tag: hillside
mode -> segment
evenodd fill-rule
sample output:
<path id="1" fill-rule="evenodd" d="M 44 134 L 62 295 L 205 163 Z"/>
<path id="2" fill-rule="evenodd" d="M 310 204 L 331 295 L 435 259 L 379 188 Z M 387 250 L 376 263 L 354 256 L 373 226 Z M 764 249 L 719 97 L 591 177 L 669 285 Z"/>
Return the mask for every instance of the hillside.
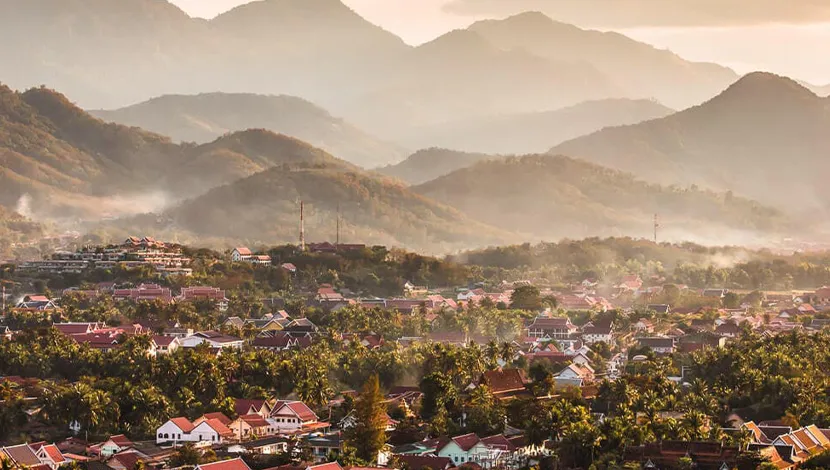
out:
<path id="1" fill-rule="evenodd" d="M 5 207 L 0 206 L 0 257 L 10 256 L 20 248 L 19 244 L 28 244 L 36 242 L 44 234 L 44 230 L 41 225 L 36 223 Z"/>
<path id="2" fill-rule="evenodd" d="M 409 147 L 420 148 L 431 145 L 471 152 L 510 154 L 540 153 L 559 143 L 611 126 L 633 124 L 670 115 L 673 110 L 651 100 L 608 99 L 580 103 L 569 107 L 552 111 L 493 116 L 458 122 L 450 122 L 428 127 L 415 128 L 405 136 L 396 138 L 397 142 Z"/>
<path id="3" fill-rule="evenodd" d="M 289 165 L 304 167 L 328 166 L 352 170 L 356 167 L 302 141 L 263 130 L 249 130 L 226 135 L 210 143 L 197 146 L 175 144 L 165 137 L 138 129 L 104 122 L 86 113 L 57 92 L 43 88 L 33 89 L 20 94 L 0 85 L 0 204 L 13 208 L 24 195 L 30 200 L 33 214 L 49 218 L 96 218 L 156 211 L 181 199 L 201 194 L 215 186 L 228 183 L 274 166 Z"/>
<path id="4" fill-rule="evenodd" d="M 342 215 L 341 241 L 345 243 L 364 243 L 406 247 L 433 252 L 441 252 L 468 246 L 480 246 L 515 238 L 508 233 L 471 220 L 455 210 L 416 194 L 397 182 L 365 173 L 326 168 L 308 169 L 273 168 L 228 185 L 220 187 L 165 214 L 171 222 L 165 229 L 187 231 L 204 237 L 247 242 L 295 242 L 298 236 L 299 200 L 305 201 L 306 210 L 306 236 L 309 241 L 335 241 L 338 205 Z"/>
<path id="5" fill-rule="evenodd" d="M 584 62 L 613 79 L 614 83 L 625 91 L 624 97 L 655 99 L 672 107 L 681 108 L 702 102 L 721 91 L 739 77 L 731 70 L 715 64 L 689 62 L 668 51 L 635 41 L 619 33 L 585 30 L 569 24 L 557 22 L 538 12 L 528 12 L 500 20 L 485 20 L 473 24 L 468 28 L 498 47 L 506 49 L 523 49 L 535 55 L 557 62 Z"/>
<path id="6" fill-rule="evenodd" d="M 327 111 L 303 99 L 286 95 L 276 96 L 250 94 L 208 93 L 196 95 L 170 95 L 157 98 L 129 107 L 108 111 L 90 111 L 94 115 L 105 120 L 138 127 L 169 136 L 177 141 L 203 143 L 210 142 L 227 133 L 249 129 L 267 129 L 274 132 L 292 136 L 363 167 L 372 167 L 399 161 L 405 156 L 399 148 L 369 135 L 345 121 L 331 116 Z"/>
<path id="7" fill-rule="evenodd" d="M 552 149 L 551 153 L 583 158 L 599 164 L 635 173 L 644 179 L 664 184 L 699 185 L 722 191 L 730 190 L 768 205 L 806 212 L 826 208 L 830 191 L 822 176 L 830 167 L 830 99 L 820 97 L 790 79 L 766 73 L 755 73 L 745 76 L 715 98 L 701 105 L 664 118 L 634 125 L 606 129 L 562 144 Z"/>
<path id="8" fill-rule="evenodd" d="M 511 228 L 524 234 L 526 239 L 533 237 L 548 240 L 564 237 L 619 235 L 651 237 L 654 214 L 660 214 L 662 239 L 709 240 L 725 240 L 738 234 L 748 239 L 755 233 L 772 234 L 785 227 L 788 219 L 777 211 L 747 200 L 725 194 L 647 184 L 630 175 L 562 156 L 541 156 L 537 155 L 485 161 L 413 188 L 416 192 L 454 207 L 469 217 L 494 225 Z"/>
<path id="9" fill-rule="evenodd" d="M 397 178 L 411 184 L 420 184 L 450 173 L 456 170 L 470 166 L 480 161 L 498 157 L 480 153 L 469 153 L 438 148 L 428 148 L 417 152 L 398 164 L 381 168 L 376 171 L 380 173 Z"/>

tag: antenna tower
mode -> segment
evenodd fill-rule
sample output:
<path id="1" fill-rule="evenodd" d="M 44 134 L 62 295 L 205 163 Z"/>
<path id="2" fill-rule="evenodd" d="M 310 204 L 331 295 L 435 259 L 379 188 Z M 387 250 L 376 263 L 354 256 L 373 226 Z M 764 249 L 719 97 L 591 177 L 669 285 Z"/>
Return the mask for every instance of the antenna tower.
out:
<path id="1" fill-rule="evenodd" d="M 304 201 L 301 200 L 300 203 L 300 245 L 301 252 L 306 250 L 305 238 L 304 219 Z"/>

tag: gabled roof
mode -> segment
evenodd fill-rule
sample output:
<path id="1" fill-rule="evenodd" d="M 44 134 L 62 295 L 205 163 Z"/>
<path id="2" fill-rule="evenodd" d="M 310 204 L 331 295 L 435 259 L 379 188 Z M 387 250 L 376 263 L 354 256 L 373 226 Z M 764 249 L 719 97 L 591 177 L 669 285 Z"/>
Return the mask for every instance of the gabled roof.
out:
<path id="1" fill-rule="evenodd" d="M 67 460 L 66 459 L 56 445 L 52 444 L 42 446 L 40 450 L 44 452 L 54 462 L 59 465 Z"/>
<path id="2" fill-rule="evenodd" d="M 251 256 L 252 254 L 251 250 L 249 248 L 245 247 L 236 247 L 234 250 L 238 252 L 240 255 L 245 256 Z"/>
<path id="3" fill-rule="evenodd" d="M 510 452 L 514 452 L 516 449 L 515 445 L 502 434 L 499 434 L 487 437 L 481 439 L 481 442 L 485 444 L 488 448 L 504 451 Z"/>
<path id="4" fill-rule="evenodd" d="M 239 417 L 239 419 L 243 421 L 250 426 L 254 428 L 268 427 L 269 423 L 261 415 L 257 414 L 247 414 Z"/>
<path id="5" fill-rule="evenodd" d="M 114 455 L 110 458 L 108 462 L 116 461 L 127 470 L 135 470 L 139 462 L 143 460 L 142 456 L 137 452 L 133 450 L 122 452 Z"/>
<path id="6" fill-rule="evenodd" d="M 191 432 L 195 427 L 192 422 L 191 422 L 185 417 L 177 417 L 169 420 L 171 422 L 184 432 L 187 433 Z"/>
<path id="7" fill-rule="evenodd" d="M 274 408 L 274 412 L 271 414 L 278 414 L 283 408 L 287 408 L 289 410 L 303 421 L 314 421 L 319 420 L 317 416 L 305 403 L 298 401 L 278 401 Z"/>
<path id="8" fill-rule="evenodd" d="M 250 415 L 252 410 L 255 414 L 261 412 L 262 408 L 267 404 L 267 400 L 247 399 L 236 399 L 234 405 L 234 412 L 239 416 Z"/>
<path id="9" fill-rule="evenodd" d="M 488 371 L 483 374 L 483 381 L 490 389 L 493 394 L 525 389 L 525 382 L 522 372 L 518 369 L 500 369 L 498 370 Z"/>
<path id="10" fill-rule="evenodd" d="M 199 424 L 201 425 L 203 424 L 208 426 L 212 429 L 219 435 L 225 437 L 233 435 L 234 433 L 230 428 L 223 423 L 217 419 L 209 419 Z"/>
<path id="11" fill-rule="evenodd" d="M 32 448 L 27 444 L 21 444 L 21 445 L 6 447 L 2 448 L 2 451 L 15 463 L 19 466 L 26 466 L 30 467 L 40 465 L 41 461 L 37 456 Z"/>
<path id="12" fill-rule="evenodd" d="M 215 419 L 221 422 L 226 426 L 232 423 L 232 420 L 223 413 L 219 412 L 213 412 L 211 413 L 207 413 L 202 416 L 205 420 Z"/>
<path id="13" fill-rule="evenodd" d="M 464 435 L 453 437 L 451 441 L 456 443 L 460 448 L 466 452 L 473 448 L 477 444 L 480 442 L 480 438 L 474 433 L 470 433 Z M 443 447 L 441 448 L 445 447 L 446 443 Z M 440 450 L 440 448 L 436 450 Z"/>
<path id="14" fill-rule="evenodd" d="M 122 434 L 110 436 L 109 440 L 111 441 L 120 447 L 130 447 L 134 445 L 132 441 Z"/>

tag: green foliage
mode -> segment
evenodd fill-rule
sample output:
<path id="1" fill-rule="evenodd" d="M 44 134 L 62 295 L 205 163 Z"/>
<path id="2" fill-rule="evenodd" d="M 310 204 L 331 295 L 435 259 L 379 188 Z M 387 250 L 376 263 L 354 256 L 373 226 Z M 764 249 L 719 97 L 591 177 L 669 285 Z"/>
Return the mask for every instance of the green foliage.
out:
<path id="1" fill-rule="evenodd" d="M 355 450 L 356 457 L 365 462 L 376 462 L 379 453 L 385 445 L 387 438 L 386 434 L 387 418 L 383 396 L 380 392 L 378 377 L 374 374 L 366 383 L 356 401 L 353 416 L 355 424 L 346 430 L 346 445 Z"/>

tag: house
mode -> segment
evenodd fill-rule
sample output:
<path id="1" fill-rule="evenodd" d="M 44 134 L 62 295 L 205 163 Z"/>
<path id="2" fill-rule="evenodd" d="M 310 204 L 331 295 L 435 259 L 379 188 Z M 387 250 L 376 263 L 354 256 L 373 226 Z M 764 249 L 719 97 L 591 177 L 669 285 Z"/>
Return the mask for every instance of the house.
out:
<path id="1" fill-rule="evenodd" d="M 16 306 L 17 309 L 22 309 L 36 311 L 57 310 L 58 306 L 51 300 L 47 297 L 42 295 L 26 295 Z"/>
<path id="2" fill-rule="evenodd" d="M 814 425 L 810 425 L 779 436 L 772 441 L 772 445 L 777 446 L 789 446 L 792 448 L 794 457 L 799 461 L 806 460 L 814 455 L 830 450 L 830 439 L 818 428 Z"/>
<path id="3" fill-rule="evenodd" d="M 720 325 L 715 328 L 715 334 L 725 337 L 732 338 L 738 337 L 741 333 L 741 329 L 735 322 L 730 321 Z"/>
<path id="4" fill-rule="evenodd" d="M 654 333 L 654 327 L 653 323 L 649 320 L 645 318 L 641 318 L 636 322 L 632 326 L 635 332 L 646 333 Z"/>
<path id="5" fill-rule="evenodd" d="M 620 283 L 614 287 L 623 291 L 634 292 L 638 291 L 643 285 L 643 281 L 639 275 L 634 274 L 630 274 L 625 276 L 621 279 Z"/>
<path id="6" fill-rule="evenodd" d="M 178 338 L 170 336 L 165 336 L 155 335 L 152 339 L 155 346 L 156 354 L 169 354 L 174 352 L 181 346 L 181 342 Z"/>
<path id="7" fill-rule="evenodd" d="M 443 440 L 437 445 L 435 455 L 440 457 L 448 458 L 457 466 L 470 462 L 479 464 L 484 467 L 483 463 L 490 461 L 490 453 L 487 447 L 476 434 L 472 433 Z"/>
<path id="8" fill-rule="evenodd" d="M 250 249 L 246 247 L 237 247 L 232 250 L 231 254 L 231 258 L 233 262 L 244 262 L 249 260 L 253 255 Z"/>
<path id="9" fill-rule="evenodd" d="M 137 470 L 139 463 L 146 463 L 146 458 L 140 452 L 133 450 L 129 450 L 114 455 L 106 461 L 106 465 L 114 470 Z"/>
<path id="10" fill-rule="evenodd" d="M 55 470 L 69 461 L 67 459 L 55 444 L 49 444 L 41 443 L 39 446 L 31 445 L 41 463 L 47 465 L 51 470 Z"/>
<path id="11" fill-rule="evenodd" d="M 243 453 L 263 455 L 268 455 L 281 454 L 288 451 L 288 440 L 284 437 L 274 436 L 258 439 L 235 445 L 228 446 L 228 452 L 238 454 Z"/>
<path id="12" fill-rule="evenodd" d="M 211 419 L 215 419 L 219 421 L 225 425 L 229 427 L 232 422 L 232 420 L 223 413 L 219 412 L 213 412 L 211 413 L 207 413 L 202 416 L 195 421 L 194 424 L 195 425 L 199 424 L 202 421 Z"/>
<path id="13" fill-rule="evenodd" d="M 533 321 L 528 327 L 528 336 L 536 338 L 568 339 L 574 334 L 578 332 L 578 328 L 570 322 L 570 318 L 559 318 L 537 317 Z"/>
<path id="14" fill-rule="evenodd" d="M 329 455 L 339 455 L 343 449 L 343 438 L 342 433 L 337 433 L 325 434 L 310 436 L 307 439 L 307 445 L 312 449 L 312 454 L 316 460 L 325 462 L 328 458 Z"/>
<path id="15" fill-rule="evenodd" d="M 191 442 L 209 442 L 212 444 L 218 444 L 234 438 L 234 433 L 227 426 L 217 419 L 208 419 L 200 422 L 196 425 L 190 434 L 192 437 Z"/>
<path id="16" fill-rule="evenodd" d="M 226 296 L 224 290 L 218 288 L 203 286 L 199 286 L 195 287 L 186 287 L 182 288 L 180 294 L 176 299 L 178 302 L 196 302 L 200 301 L 207 302 L 211 302 L 215 304 L 220 312 L 227 311 L 229 301 Z"/>
<path id="17" fill-rule="evenodd" d="M 251 415 L 256 414 L 263 418 L 268 418 L 275 409 L 271 406 L 268 400 L 246 399 L 236 399 L 234 405 L 234 411 L 237 416 Z"/>
<path id="18" fill-rule="evenodd" d="M 134 446 L 133 442 L 125 436 L 120 434 L 118 435 L 111 436 L 105 441 L 99 444 L 90 447 L 89 452 L 92 455 L 96 455 L 105 458 L 107 458 L 117 453 L 132 447 Z"/>
<path id="19" fill-rule="evenodd" d="M 112 295 L 114 300 L 121 301 L 127 301 L 138 302 L 145 301 L 152 302 L 157 301 L 168 304 L 173 302 L 174 298 L 170 289 L 156 284 L 141 284 L 137 287 L 132 289 L 114 289 Z"/>
<path id="20" fill-rule="evenodd" d="M 7 460 L 12 463 L 13 466 L 19 468 L 27 468 L 30 470 L 46 468 L 47 466 L 41 460 L 33 448 L 28 444 L 20 444 L 20 445 L 5 447 L 0 447 L 0 461 Z"/>
<path id="21" fill-rule="evenodd" d="M 655 337 L 649 337 L 647 338 L 637 338 L 636 340 L 639 347 L 643 348 L 647 348 L 651 350 L 656 354 L 672 354 L 675 350 L 675 338 Z"/>
<path id="22" fill-rule="evenodd" d="M 277 427 L 276 422 L 272 423 L 267 419 L 259 414 L 254 413 L 250 414 L 241 415 L 228 427 L 233 431 L 234 435 L 237 440 L 242 440 L 258 438 L 269 436 L 277 432 Z"/>
<path id="23" fill-rule="evenodd" d="M 242 339 L 227 335 L 214 331 L 206 331 L 197 333 L 181 340 L 181 347 L 190 348 L 196 347 L 204 343 L 208 345 L 212 349 L 235 348 L 241 348 L 245 342 Z"/>
<path id="24" fill-rule="evenodd" d="M 664 441 L 658 443 L 627 447 L 624 452 L 624 462 L 637 462 L 645 469 L 663 469 L 678 468 L 678 464 L 681 458 L 691 458 L 693 462 L 693 468 L 704 470 L 728 470 L 736 467 L 737 459 L 740 452 L 739 447 L 727 446 L 720 442 Z"/>
<path id="25" fill-rule="evenodd" d="M 294 432 L 318 423 L 319 418 L 306 404 L 300 401 L 277 401 L 273 408 L 270 417 L 276 420 L 277 432 Z"/>
<path id="26" fill-rule="evenodd" d="M 613 325 L 610 323 L 598 324 L 589 323 L 582 328 L 582 338 L 583 342 L 589 345 L 596 343 L 601 342 L 611 345 L 613 341 Z"/>
<path id="27" fill-rule="evenodd" d="M 195 428 L 194 424 L 184 417 L 177 417 L 169 420 L 157 429 L 156 440 L 157 445 L 170 442 L 192 442 L 190 435 L 191 431 Z"/>
<path id="28" fill-rule="evenodd" d="M 554 378 L 557 388 L 563 388 L 573 386 L 581 387 L 595 380 L 595 371 L 589 365 L 579 364 L 570 364 L 558 374 Z"/>
<path id="29" fill-rule="evenodd" d="M 294 264 L 290 263 L 284 263 L 280 265 L 282 269 L 292 274 L 294 274 L 297 272 L 297 268 Z"/>
<path id="30" fill-rule="evenodd" d="M 509 440 L 502 435 L 491 436 L 482 439 L 471 433 L 449 439 L 445 438 L 439 438 L 435 446 L 435 456 L 448 459 L 457 467 L 474 464 L 486 469 L 502 467 L 505 461 L 509 460 L 517 448 Z"/>
<path id="31" fill-rule="evenodd" d="M 495 397 L 503 401 L 508 401 L 520 397 L 533 397 L 526 387 L 526 379 L 522 370 L 518 369 L 499 369 L 485 372 L 482 376 L 480 383 L 487 386 Z"/>

